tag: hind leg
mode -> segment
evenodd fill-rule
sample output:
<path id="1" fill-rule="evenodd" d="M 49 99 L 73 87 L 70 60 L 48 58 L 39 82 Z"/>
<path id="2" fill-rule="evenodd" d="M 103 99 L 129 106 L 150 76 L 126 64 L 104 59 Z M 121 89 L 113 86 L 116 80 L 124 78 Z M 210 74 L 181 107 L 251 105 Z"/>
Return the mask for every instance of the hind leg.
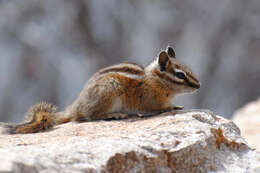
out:
<path id="1" fill-rule="evenodd" d="M 75 121 L 82 122 L 96 120 L 102 120 L 111 118 L 114 116 L 110 113 L 108 113 L 109 109 L 111 105 L 111 100 L 105 100 L 103 104 L 97 103 L 91 103 L 85 106 L 81 106 L 85 109 L 81 109 L 77 110 Z"/>
<path id="2" fill-rule="evenodd" d="M 99 86 L 98 90 L 98 94 L 94 95 L 95 96 L 88 95 L 87 100 L 86 98 L 80 99 L 74 103 L 78 104 L 77 107 L 74 112 L 76 112 L 77 110 L 76 117 L 75 121 L 85 121 L 98 120 L 102 120 L 114 118 L 116 119 L 125 118 L 127 115 L 123 113 L 123 111 L 121 105 L 121 100 L 117 93 L 116 94 L 114 88 L 108 87 L 110 86 L 102 87 L 104 86 Z"/>
<path id="3" fill-rule="evenodd" d="M 86 116 L 86 114 L 78 114 L 76 119 L 75 120 L 79 122 L 82 122 L 96 120 L 103 120 L 115 118 L 116 119 L 123 119 L 127 117 L 128 115 L 126 114 L 117 112 L 113 113 L 107 112 L 105 108 L 106 105 L 102 105 L 105 107 L 100 107 L 99 111 L 93 112 L 90 116 Z"/>

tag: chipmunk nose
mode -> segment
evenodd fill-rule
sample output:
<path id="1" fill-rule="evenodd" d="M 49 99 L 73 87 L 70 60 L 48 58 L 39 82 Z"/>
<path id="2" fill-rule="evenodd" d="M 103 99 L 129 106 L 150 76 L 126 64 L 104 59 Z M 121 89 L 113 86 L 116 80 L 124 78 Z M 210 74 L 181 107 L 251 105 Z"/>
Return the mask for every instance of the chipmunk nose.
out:
<path id="1" fill-rule="evenodd" d="M 197 89 L 201 88 L 200 87 L 200 83 L 196 81 L 192 81 L 191 83 L 191 81 L 187 81 L 187 84 L 191 87 Z"/>
<path id="2" fill-rule="evenodd" d="M 199 89 L 201 85 L 200 82 L 199 84 L 198 82 L 197 89 Z"/>
<path id="3" fill-rule="evenodd" d="M 192 84 L 192 87 L 198 89 L 200 88 L 200 83 L 196 83 L 198 84 Z"/>

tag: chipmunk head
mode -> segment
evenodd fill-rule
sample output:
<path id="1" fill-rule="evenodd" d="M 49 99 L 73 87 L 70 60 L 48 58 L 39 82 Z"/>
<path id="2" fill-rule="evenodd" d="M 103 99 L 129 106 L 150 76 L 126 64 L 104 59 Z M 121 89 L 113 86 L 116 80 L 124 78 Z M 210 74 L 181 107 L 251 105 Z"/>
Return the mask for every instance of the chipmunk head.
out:
<path id="1" fill-rule="evenodd" d="M 179 62 L 176 58 L 175 52 L 173 48 L 168 46 L 166 50 L 160 52 L 159 57 L 147 68 L 154 72 L 159 78 L 177 93 L 188 92 L 194 91 L 200 88 L 200 84 L 190 69 L 184 65 Z"/>

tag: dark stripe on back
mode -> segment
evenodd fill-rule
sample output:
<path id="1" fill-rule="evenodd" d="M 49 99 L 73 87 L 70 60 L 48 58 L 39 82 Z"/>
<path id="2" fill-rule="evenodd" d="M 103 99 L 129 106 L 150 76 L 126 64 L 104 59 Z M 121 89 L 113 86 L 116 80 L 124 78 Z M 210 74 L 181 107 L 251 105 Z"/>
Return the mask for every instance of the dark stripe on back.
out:
<path id="1" fill-rule="evenodd" d="M 121 67 L 115 67 L 107 68 L 103 70 L 102 70 L 98 73 L 101 74 L 112 72 L 120 72 L 132 74 L 137 75 L 144 75 L 144 71 L 142 70 L 137 69 L 133 67 L 123 66 Z"/>
<path id="2" fill-rule="evenodd" d="M 128 62 L 124 62 L 121 64 L 128 64 L 132 65 L 137 66 L 142 69 L 144 69 L 144 67 L 143 66 L 136 63 Z"/>

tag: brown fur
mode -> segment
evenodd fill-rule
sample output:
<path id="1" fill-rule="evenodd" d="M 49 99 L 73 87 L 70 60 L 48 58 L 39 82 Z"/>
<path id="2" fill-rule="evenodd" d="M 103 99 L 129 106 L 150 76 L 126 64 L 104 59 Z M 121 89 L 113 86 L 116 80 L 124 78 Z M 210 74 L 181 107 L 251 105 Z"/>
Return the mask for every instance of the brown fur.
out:
<path id="1" fill-rule="evenodd" d="M 53 127 L 54 125 L 54 116 L 56 112 L 56 107 L 50 104 L 43 102 L 42 102 L 31 107 L 25 116 L 26 120 L 25 119 L 26 122 L 22 124 L 20 124 L 14 127 L 11 131 L 11 133 L 33 133 L 41 131 L 44 131 Z"/>
<path id="2" fill-rule="evenodd" d="M 48 113 L 37 113 L 39 114 L 35 115 L 34 119 L 31 119 L 33 120 L 29 122 L 24 124 L 18 125 L 15 127 L 13 133 L 33 133 L 37 132 L 44 131 L 53 127 L 53 120 L 52 117 L 54 116 Z"/>
<path id="3" fill-rule="evenodd" d="M 47 103 L 41 103 L 34 106 L 29 110 L 26 116 L 26 122 L 15 126 L 11 126 L 5 125 L 10 133 L 31 133 L 43 131 L 51 128 L 56 125 L 72 121 L 82 121 L 101 120 L 115 117 L 120 118 L 125 117 L 129 114 L 137 113 L 148 114 L 152 114 L 171 110 L 175 108 L 171 103 L 172 98 L 179 93 L 188 92 L 196 90 L 198 88 L 193 88 L 185 83 L 185 81 L 179 81 L 174 78 L 175 68 L 178 68 L 186 72 L 189 82 L 199 86 L 198 80 L 197 80 L 189 69 L 180 63 L 174 58 L 167 58 L 168 53 L 164 52 L 159 55 L 163 55 L 163 57 L 153 63 L 149 66 L 145 68 L 139 65 L 132 63 L 123 63 L 102 69 L 92 76 L 76 100 L 62 112 L 56 112 L 56 107 Z"/>

